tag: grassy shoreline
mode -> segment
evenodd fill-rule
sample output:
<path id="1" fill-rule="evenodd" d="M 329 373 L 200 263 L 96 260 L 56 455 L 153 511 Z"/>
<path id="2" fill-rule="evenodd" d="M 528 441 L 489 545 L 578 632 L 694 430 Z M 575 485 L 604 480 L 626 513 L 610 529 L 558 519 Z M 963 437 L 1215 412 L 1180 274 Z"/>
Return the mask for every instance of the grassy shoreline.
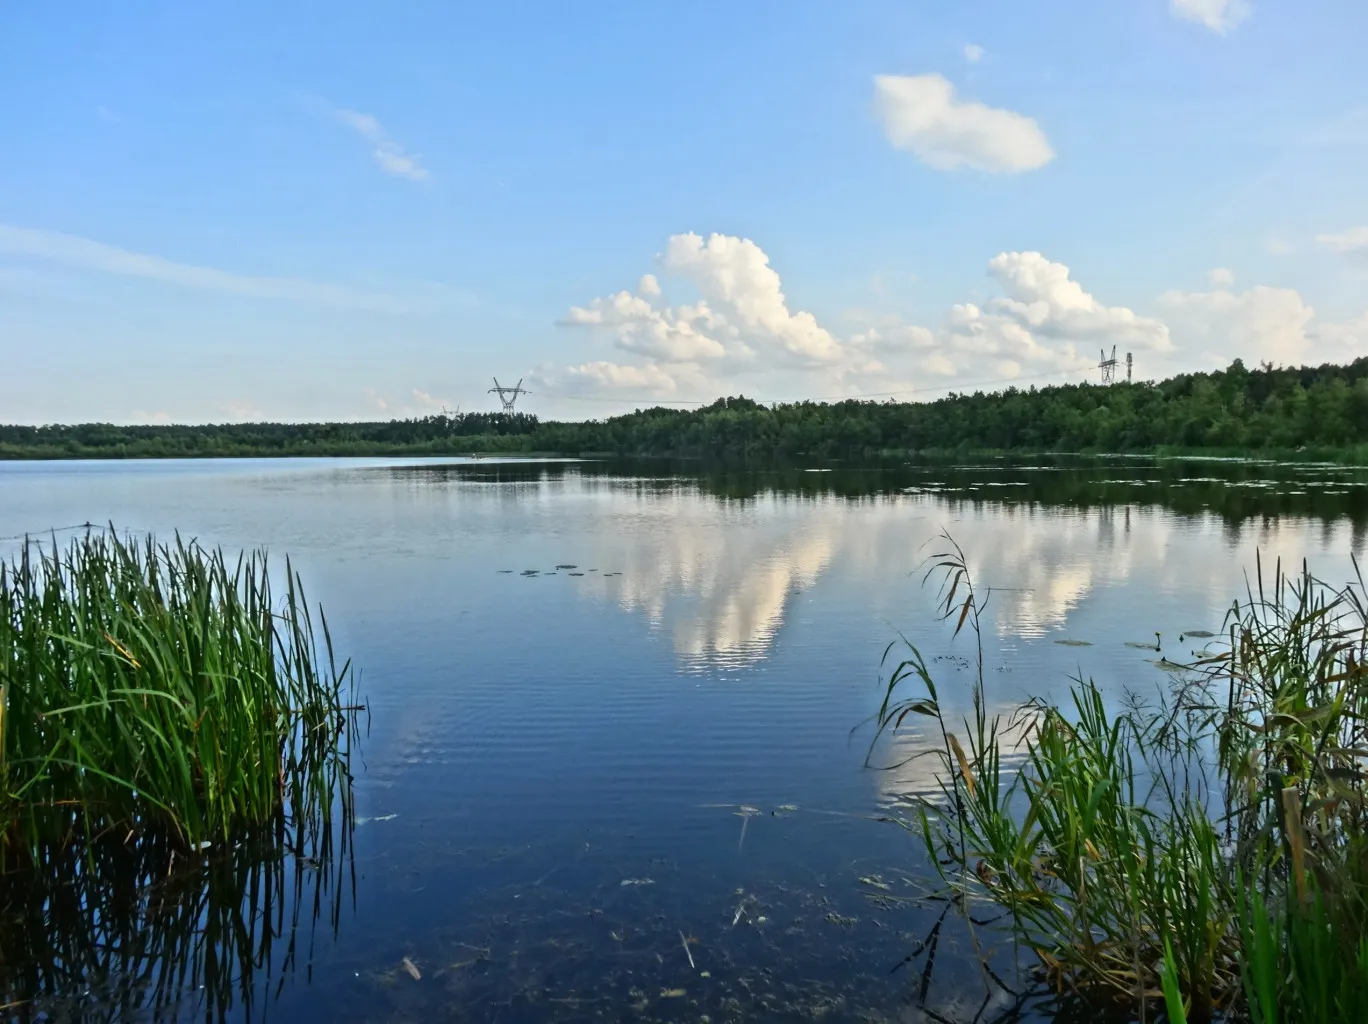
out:
<path id="1" fill-rule="evenodd" d="M 939 797 L 921 799 L 902 825 L 919 836 L 940 875 L 946 907 L 957 907 L 968 932 L 996 926 L 1036 957 L 1039 980 L 1056 989 L 1131 1008 L 1141 1022 L 1161 1008 L 1169 1021 L 1247 1020 L 1260 1024 L 1292 1020 L 1315 1024 L 1368 1020 L 1368 593 L 1362 579 L 1334 588 L 1300 572 L 1256 569 L 1246 595 L 1232 605 L 1223 634 L 1196 634 L 1209 644 L 1191 664 L 1167 663 L 1175 678 L 1168 692 L 1113 694 L 1080 676 L 1066 702 L 1028 701 L 1010 716 L 990 716 L 985 709 L 979 594 L 962 552 L 947 535 L 945 552 L 932 556 L 928 578 L 939 577 L 941 616 L 978 642 L 972 715 L 958 722 L 943 713 L 934 676 L 920 652 L 909 644 L 889 676 L 871 756 L 881 734 L 926 727 L 938 765 Z"/>

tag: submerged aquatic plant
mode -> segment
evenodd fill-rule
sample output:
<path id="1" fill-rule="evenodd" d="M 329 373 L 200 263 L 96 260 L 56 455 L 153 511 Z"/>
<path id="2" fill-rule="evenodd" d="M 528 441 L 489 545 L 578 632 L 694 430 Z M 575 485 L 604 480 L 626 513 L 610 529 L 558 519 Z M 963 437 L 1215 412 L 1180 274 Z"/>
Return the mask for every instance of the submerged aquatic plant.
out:
<path id="1" fill-rule="evenodd" d="M 898 729 L 909 715 L 932 717 L 939 725 L 940 799 L 921 801 L 916 819 L 903 823 L 921 834 L 958 906 L 989 902 L 1005 910 L 1014 936 L 1038 958 L 1043 974 L 1055 987 L 1131 1001 L 1143 1019 L 1152 1004 L 1167 1005 L 1170 1019 L 1202 1021 L 1233 1007 L 1259 1022 L 1368 1020 L 1368 807 L 1363 766 L 1368 753 L 1368 619 L 1363 582 L 1332 589 L 1303 571 L 1290 577 L 1279 566 L 1267 591 L 1260 566 L 1244 600 L 1232 605 L 1225 646 L 1195 665 L 1159 703 L 1110 702 L 1092 680 L 1076 679 L 1067 706 L 1032 700 L 1019 710 L 1010 730 L 984 710 L 981 636 L 971 718 L 962 721 L 964 743 L 947 717 L 925 660 L 913 646 L 893 668 L 877 718 L 878 735 Z M 979 635 L 980 602 L 962 551 L 947 536 L 948 550 L 933 560 L 932 572 L 942 573 L 941 614 Z M 1019 751 L 1003 742 L 1007 734 L 1025 735 Z M 897 693 L 907 683 L 920 683 L 920 694 Z"/>
<path id="2" fill-rule="evenodd" d="M 0 856 L 6 869 L 47 860 L 52 845 L 99 840 L 167 839 L 182 850 L 196 850 L 283 821 L 330 820 L 338 798 L 349 800 L 349 754 L 356 709 L 350 663 L 336 664 L 326 623 L 320 614 L 322 653 L 300 579 L 286 561 L 283 594 L 277 603 L 265 552 L 246 553 L 234 560 L 178 537 L 170 544 L 121 537 L 113 529 L 85 532 L 63 547 L 25 540 L 12 562 L 0 562 Z"/>

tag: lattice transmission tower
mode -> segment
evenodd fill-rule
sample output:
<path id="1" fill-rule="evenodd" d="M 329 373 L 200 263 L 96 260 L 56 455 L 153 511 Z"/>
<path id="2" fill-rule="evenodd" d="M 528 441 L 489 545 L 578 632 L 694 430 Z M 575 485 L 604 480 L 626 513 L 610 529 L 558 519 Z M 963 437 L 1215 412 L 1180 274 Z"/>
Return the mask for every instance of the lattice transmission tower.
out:
<path id="1" fill-rule="evenodd" d="M 1113 346 L 1111 357 L 1107 357 L 1105 349 L 1101 350 L 1099 368 L 1101 372 L 1101 382 L 1104 387 L 1115 383 L 1115 373 L 1117 365 L 1116 347 Z"/>
<path id="2" fill-rule="evenodd" d="M 500 385 L 496 378 L 494 378 L 494 388 L 488 389 L 488 393 L 493 393 L 497 394 L 502 404 L 503 413 L 512 415 L 515 411 L 515 405 L 519 395 L 532 393 L 522 387 L 522 379 L 520 378 L 517 385 L 510 387 Z"/>

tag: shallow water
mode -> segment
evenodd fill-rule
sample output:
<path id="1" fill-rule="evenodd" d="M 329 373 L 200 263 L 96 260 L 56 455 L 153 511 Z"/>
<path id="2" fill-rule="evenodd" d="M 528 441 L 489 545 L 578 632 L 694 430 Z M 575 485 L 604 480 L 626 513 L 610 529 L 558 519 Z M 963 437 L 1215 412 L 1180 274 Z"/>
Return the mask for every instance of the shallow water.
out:
<path id="1" fill-rule="evenodd" d="M 1212 641 L 1179 634 L 1219 630 L 1256 559 L 1307 562 L 1327 581 L 1346 581 L 1368 525 L 1368 476 L 1358 469 L 1242 462 L 1119 460 L 853 470 L 701 472 L 667 465 L 368 460 L 237 460 L 218 462 L 0 463 L 0 558 L 15 551 L 15 535 L 91 521 L 288 554 L 328 616 L 337 648 L 354 659 L 371 709 L 356 780 L 357 825 L 338 864 L 279 863 L 285 915 L 243 915 L 281 939 L 222 991 L 158 962 L 150 970 L 172 996 L 160 1016 L 376 1020 L 810 1020 L 972 1020 L 986 992 L 967 936 L 948 918 L 929 976 L 923 958 L 898 967 L 935 925 L 941 906 L 913 900 L 931 886 L 921 840 L 880 819 L 935 788 L 929 758 L 880 772 L 863 767 L 885 646 L 902 635 L 929 655 L 946 703 L 966 703 L 974 649 L 938 622 L 920 572 L 944 528 L 964 547 L 982 591 L 991 586 L 984 657 L 990 702 L 1006 712 L 1027 695 L 1059 695 L 1080 671 L 1111 688 L 1156 692 L 1168 679 L 1153 648 L 1178 658 Z M 0 926 L 6 994 L 27 996 L 42 977 L 40 1007 L 60 1015 L 149 1016 L 147 984 L 128 980 L 157 953 L 135 950 L 80 978 L 34 961 L 39 919 L 11 917 Z M 1012 989 L 1024 987 L 1000 934 L 981 931 Z M 911 731 L 875 756 L 889 765 L 922 748 Z M 1028 999 L 1019 1019 L 1068 1019 L 1071 1010 Z M 986 1020 L 1019 1003 L 994 984 Z"/>

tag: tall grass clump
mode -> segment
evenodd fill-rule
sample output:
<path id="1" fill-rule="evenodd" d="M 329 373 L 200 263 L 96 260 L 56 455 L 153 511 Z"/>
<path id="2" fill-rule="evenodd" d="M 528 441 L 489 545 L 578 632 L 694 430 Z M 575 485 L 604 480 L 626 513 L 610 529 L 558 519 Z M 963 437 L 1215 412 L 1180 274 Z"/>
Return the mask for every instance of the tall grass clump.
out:
<path id="1" fill-rule="evenodd" d="M 1278 567 L 1266 588 L 1261 570 L 1228 614 L 1227 631 L 1152 700 L 1110 697 L 1093 680 L 1076 679 L 1067 703 L 1027 702 L 1006 721 L 985 712 L 981 643 L 972 714 L 956 723 L 943 713 L 938 688 L 921 653 L 910 647 L 891 674 L 877 720 L 880 733 L 901 728 L 909 715 L 933 719 L 939 736 L 939 797 L 922 801 L 912 822 L 970 926 L 986 903 L 1000 907 L 1016 941 L 1034 955 L 1041 973 L 1055 988 L 1133 1004 L 1141 1020 L 1163 1006 L 1170 1020 L 1206 1021 L 1222 1014 L 1263 1024 L 1368 1021 L 1368 815 L 1364 770 L 1368 747 L 1368 609 L 1362 579 L 1337 588 Z M 941 614 L 980 637 L 983 604 L 961 550 L 947 537 L 947 551 L 933 559 L 931 573 L 942 576 Z"/>
<path id="2" fill-rule="evenodd" d="M 26 540 L 11 561 L 0 563 L 0 852 L 7 868 L 48 860 L 55 846 L 109 837 L 125 844 L 141 837 L 195 850 L 283 821 L 328 821 L 337 797 L 348 797 L 348 755 L 355 709 L 350 664 L 336 665 L 327 626 L 320 613 L 321 650 L 300 580 L 287 560 L 278 597 L 264 551 L 233 558 L 178 537 L 169 544 L 121 537 L 112 529 L 81 534 L 64 547 Z"/>

